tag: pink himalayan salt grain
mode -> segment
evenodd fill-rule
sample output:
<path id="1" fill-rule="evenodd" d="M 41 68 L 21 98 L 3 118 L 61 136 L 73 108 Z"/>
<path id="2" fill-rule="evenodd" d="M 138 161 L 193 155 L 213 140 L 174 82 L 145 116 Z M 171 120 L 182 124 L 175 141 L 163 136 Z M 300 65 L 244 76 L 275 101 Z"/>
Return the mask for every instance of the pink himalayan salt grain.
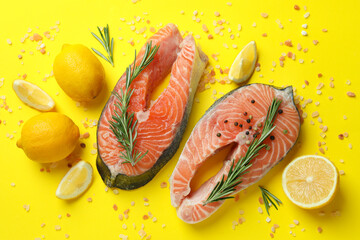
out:
<path id="1" fill-rule="evenodd" d="M 323 76 L 322 73 L 318 73 L 318 78 L 321 78 Z"/>
<path id="2" fill-rule="evenodd" d="M 323 229 L 320 227 L 318 227 L 317 230 L 320 234 L 321 233 L 323 232 Z"/>
<path id="3" fill-rule="evenodd" d="M 204 24 L 203 23 L 202 28 L 205 33 L 208 33 L 209 31 L 208 27 Z"/>
<path id="4" fill-rule="evenodd" d="M 284 43 L 286 46 L 290 47 L 294 46 L 292 44 L 292 41 L 290 40 L 286 40 Z"/>
<path id="5" fill-rule="evenodd" d="M 167 182 L 162 182 L 160 185 L 161 188 L 166 188 L 167 186 Z"/>
<path id="6" fill-rule="evenodd" d="M 343 132 L 345 133 L 343 134 L 345 138 L 348 138 L 349 134 L 347 132 Z"/>
<path id="7" fill-rule="evenodd" d="M 319 151 L 323 154 L 325 154 L 325 152 L 323 148 L 319 148 Z"/>
<path id="8" fill-rule="evenodd" d="M 213 39 L 213 35 L 209 34 L 208 37 L 208 39 Z"/>
<path id="9" fill-rule="evenodd" d="M 300 7 L 298 5 L 294 5 L 294 9 L 296 10 L 300 10 Z"/>
<path id="10" fill-rule="evenodd" d="M 258 200 L 260 204 L 264 204 L 263 198 L 261 197 L 260 196 Z"/>
<path id="11" fill-rule="evenodd" d="M 328 31 L 325 27 L 324 29 L 323 27 L 322 32 L 327 32 Z"/>
<path id="12" fill-rule="evenodd" d="M 116 212 L 118 210 L 118 206 L 115 204 L 114 203 L 113 208 Z"/>
<path id="13" fill-rule="evenodd" d="M 319 116 L 319 113 L 316 111 L 312 113 L 312 117 L 314 118 Z"/>
<path id="14" fill-rule="evenodd" d="M 79 137 L 85 139 L 86 139 L 90 137 L 90 136 L 89 132 L 87 132 L 83 134 Z"/>
<path id="15" fill-rule="evenodd" d="M 301 44 L 299 42 L 297 45 L 297 50 L 299 50 L 299 52 L 302 48 Z"/>
<path id="16" fill-rule="evenodd" d="M 342 140 L 344 139 L 344 135 L 343 134 L 339 134 L 338 137 L 341 141 Z"/>
<path id="17" fill-rule="evenodd" d="M 262 36 L 263 37 L 267 37 L 268 36 L 267 33 L 263 33 Z"/>
<path id="18" fill-rule="evenodd" d="M 352 97 L 356 97 L 355 93 L 349 91 L 348 93 L 347 91 L 347 96 Z"/>
<path id="19" fill-rule="evenodd" d="M 38 33 L 34 33 L 32 37 L 33 40 L 37 42 L 43 39 L 42 36 L 41 37 Z"/>
<path id="20" fill-rule="evenodd" d="M 90 197 L 88 198 L 87 199 L 88 202 L 92 202 L 92 198 Z"/>
<path id="21" fill-rule="evenodd" d="M 318 40 L 313 40 L 313 44 L 316 46 L 319 42 Z"/>
<path id="22" fill-rule="evenodd" d="M 214 15 L 217 17 L 221 16 L 220 15 L 220 13 L 216 11 L 215 10 Z"/>
<path id="23" fill-rule="evenodd" d="M 268 18 L 268 13 L 261 13 L 261 16 L 264 18 Z"/>

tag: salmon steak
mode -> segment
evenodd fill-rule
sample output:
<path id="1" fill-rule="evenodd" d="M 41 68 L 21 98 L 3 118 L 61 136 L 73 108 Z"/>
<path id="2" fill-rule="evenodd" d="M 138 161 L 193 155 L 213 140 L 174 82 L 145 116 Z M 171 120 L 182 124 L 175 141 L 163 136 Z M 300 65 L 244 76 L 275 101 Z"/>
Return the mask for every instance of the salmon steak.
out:
<path id="1" fill-rule="evenodd" d="M 193 37 L 188 35 L 184 40 L 174 24 L 169 24 L 156 33 L 147 41 L 159 47 L 152 62 L 134 79 L 130 86 L 134 91 L 130 99 L 128 112 L 134 113 L 134 121 L 137 120 L 137 136 L 134 151 L 146 153 L 144 157 L 133 166 L 121 157 L 120 152 L 125 151 L 121 146 L 111 128 L 109 122 L 114 114 L 117 98 L 112 94 L 105 106 L 100 117 L 97 132 L 98 155 L 97 160 L 97 168 L 103 180 L 107 186 L 128 190 L 138 188 L 148 183 L 173 156 L 178 148 L 187 124 L 197 86 L 208 61 L 207 57 L 197 46 Z M 152 92 L 171 71 L 170 79 L 168 86 L 154 102 L 150 101 Z M 125 88 L 126 73 L 124 73 L 116 85 L 113 91 L 120 94 Z M 136 57 L 135 64 L 139 66 L 144 55 L 145 45 Z"/>
<path id="2" fill-rule="evenodd" d="M 261 149 L 258 155 L 250 161 L 251 166 L 241 178 L 242 182 L 236 187 L 234 194 L 257 182 L 274 166 L 283 159 L 296 142 L 300 131 L 300 116 L 293 100 L 293 92 L 292 87 L 278 89 L 268 85 L 258 84 L 252 84 L 235 89 L 216 101 L 206 112 L 196 125 L 186 143 L 170 179 L 170 187 L 171 203 L 177 210 L 178 217 L 185 222 L 193 224 L 202 221 L 210 216 L 223 204 L 224 200 L 210 203 L 203 205 L 216 185 L 222 178 L 227 176 L 233 161 L 235 165 L 245 154 L 251 141 L 261 133 L 267 114 L 268 109 L 274 98 L 282 100 L 274 124 L 275 128 L 269 137 L 262 142 L 269 147 Z M 210 178 L 196 190 L 192 191 L 190 184 L 197 171 L 204 162 L 221 149 L 229 145 L 232 146 L 230 151 L 224 160 L 221 170 L 214 176 Z"/>

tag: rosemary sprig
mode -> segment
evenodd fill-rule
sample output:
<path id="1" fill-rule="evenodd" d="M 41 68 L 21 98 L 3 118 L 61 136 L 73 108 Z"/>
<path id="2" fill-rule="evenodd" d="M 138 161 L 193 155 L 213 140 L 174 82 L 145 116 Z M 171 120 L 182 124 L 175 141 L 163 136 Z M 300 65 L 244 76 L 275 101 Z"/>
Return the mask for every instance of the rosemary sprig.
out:
<path id="1" fill-rule="evenodd" d="M 277 111 L 280 105 L 281 101 L 274 98 L 268 110 L 262 133 L 259 138 L 254 138 L 251 143 L 245 155 L 246 156 L 241 157 L 237 163 L 233 160 L 226 180 L 224 174 L 220 182 L 218 182 L 208 197 L 206 201 L 204 201 L 203 206 L 210 203 L 228 199 L 234 197 L 230 196 L 235 191 L 237 186 L 242 182 L 241 177 L 248 171 L 245 171 L 251 167 L 251 160 L 257 156 L 260 150 L 267 147 L 263 142 L 271 133 L 275 128 L 274 123 L 277 113 Z"/>
<path id="2" fill-rule="evenodd" d="M 276 196 L 271 193 L 266 189 L 261 186 L 258 187 L 261 189 L 262 195 L 262 199 L 263 197 L 265 207 L 268 214 L 269 215 L 270 215 L 269 212 L 270 205 L 269 200 L 273 206 L 278 210 L 277 205 L 276 207 L 276 203 L 279 207 L 281 203 L 282 204 L 281 200 L 276 197 Z M 271 199 L 272 197 L 274 200 L 274 201 Z M 275 204 L 274 202 L 275 200 Z"/>
<path id="3" fill-rule="evenodd" d="M 99 27 L 97 27 L 97 28 L 100 34 L 101 38 L 96 35 L 95 33 L 91 32 L 92 35 L 99 41 L 106 51 L 108 55 L 108 57 L 106 57 L 99 51 L 93 48 L 92 49 L 93 51 L 105 60 L 109 62 L 112 66 L 114 66 L 113 57 L 113 52 L 114 42 L 112 37 L 110 42 L 109 28 L 108 24 L 107 26 L 103 28 L 103 33 Z"/>
<path id="4" fill-rule="evenodd" d="M 128 110 L 131 97 L 134 93 L 134 89 L 131 89 L 130 86 L 132 82 L 152 61 L 159 47 L 160 46 L 156 46 L 152 47 L 152 42 L 146 44 L 145 52 L 143 58 L 141 62 L 138 66 L 135 65 L 136 61 L 136 50 L 135 53 L 135 58 L 133 64 L 129 66 L 126 70 L 126 75 L 125 90 L 121 89 L 121 94 L 113 92 L 114 96 L 117 98 L 118 102 L 115 103 L 116 110 L 114 110 L 114 115 L 112 116 L 112 120 L 109 121 L 111 130 L 112 130 L 121 146 L 124 151 L 120 151 L 120 157 L 124 159 L 123 163 L 129 163 L 133 166 L 145 156 L 147 152 L 143 154 L 140 152 L 134 149 L 136 143 L 137 133 L 136 124 L 137 126 L 137 120 L 134 121 L 134 113 L 129 113 Z"/>

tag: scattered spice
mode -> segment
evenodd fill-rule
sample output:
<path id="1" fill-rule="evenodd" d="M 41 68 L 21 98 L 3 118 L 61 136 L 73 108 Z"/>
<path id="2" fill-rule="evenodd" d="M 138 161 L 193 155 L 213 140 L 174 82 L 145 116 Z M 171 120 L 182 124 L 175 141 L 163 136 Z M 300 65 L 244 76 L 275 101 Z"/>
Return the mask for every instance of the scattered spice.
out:
<path id="1" fill-rule="evenodd" d="M 221 137 L 221 133 L 217 133 L 216 137 L 217 135 L 217 137 Z"/>

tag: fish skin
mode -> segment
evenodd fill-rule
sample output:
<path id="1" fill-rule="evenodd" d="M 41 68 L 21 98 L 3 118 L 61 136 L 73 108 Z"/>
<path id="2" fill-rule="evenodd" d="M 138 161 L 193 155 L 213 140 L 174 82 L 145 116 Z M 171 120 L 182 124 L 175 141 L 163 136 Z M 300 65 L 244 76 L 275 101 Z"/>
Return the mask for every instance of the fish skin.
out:
<path id="1" fill-rule="evenodd" d="M 223 101 L 241 89 L 254 85 L 259 86 L 268 86 L 270 85 L 258 84 L 252 84 L 240 87 L 230 92 L 219 99 L 206 111 L 193 130 L 185 146 L 178 163 L 170 179 L 170 192 L 172 205 L 177 208 L 178 217 L 185 222 L 192 224 L 200 222 L 211 216 L 223 203 L 225 201 L 214 202 L 203 206 L 203 202 L 205 201 L 217 182 L 219 182 L 224 174 L 227 175 L 231 165 L 231 156 L 244 156 L 245 150 L 240 147 L 234 147 L 224 162 L 223 168 L 218 173 L 218 174 L 206 181 L 199 189 L 192 193 L 190 187 L 191 176 L 187 186 L 183 186 L 179 191 L 179 183 L 174 181 L 174 175 L 179 179 L 179 173 L 177 169 L 183 154 L 188 155 L 186 147 L 189 141 L 196 136 L 195 131 L 198 131 L 197 125 L 202 126 L 201 124 L 202 120 L 210 121 L 211 119 L 207 118 L 207 115 L 214 114 L 214 110 L 216 110 Z M 300 130 L 300 116 L 298 110 L 295 105 L 292 93 L 292 87 L 281 89 L 277 89 L 289 95 L 292 104 L 296 110 L 293 114 L 296 114 L 297 131 L 295 130 L 294 137 L 296 137 L 290 148 L 287 150 L 281 158 L 271 164 L 258 178 L 254 178 L 251 174 L 252 168 L 249 169 L 248 178 L 247 174 L 243 175 L 243 182 L 238 186 L 233 194 L 235 194 L 260 180 L 268 171 L 283 159 L 296 143 Z M 190 171 L 191 166 L 192 167 L 198 169 L 197 163 L 199 162 L 187 164 L 190 166 L 187 172 Z M 196 162 L 196 156 L 197 152 L 193 150 L 192 153 Z M 208 136 L 203 138 L 208 140 L 212 136 Z M 270 140 L 266 139 L 265 142 Z M 265 153 L 266 156 L 269 153 Z"/>
<path id="2" fill-rule="evenodd" d="M 194 96 L 198 83 L 208 61 L 208 57 L 196 46 L 195 41 L 192 36 L 189 36 L 184 39 L 180 45 L 181 49 L 175 62 L 172 68 L 176 65 L 178 59 L 182 54 L 183 48 L 187 47 L 188 48 L 193 46 L 195 52 L 194 59 L 192 66 L 190 82 L 190 90 L 182 119 L 178 126 L 173 126 L 177 128 L 172 142 L 162 153 L 152 167 L 146 171 L 140 174 L 129 175 L 122 173 L 112 173 L 107 165 L 101 157 L 100 149 L 98 146 L 98 154 L 96 162 L 97 168 L 103 180 L 107 186 L 128 190 L 139 188 L 149 182 L 175 154 L 178 148 L 187 124 L 189 115 L 191 111 Z M 156 103 L 155 103 L 149 107 L 152 109 Z M 139 120 L 138 128 L 141 124 Z M 137 137 L 140 138 L 140 133 Z"/>

